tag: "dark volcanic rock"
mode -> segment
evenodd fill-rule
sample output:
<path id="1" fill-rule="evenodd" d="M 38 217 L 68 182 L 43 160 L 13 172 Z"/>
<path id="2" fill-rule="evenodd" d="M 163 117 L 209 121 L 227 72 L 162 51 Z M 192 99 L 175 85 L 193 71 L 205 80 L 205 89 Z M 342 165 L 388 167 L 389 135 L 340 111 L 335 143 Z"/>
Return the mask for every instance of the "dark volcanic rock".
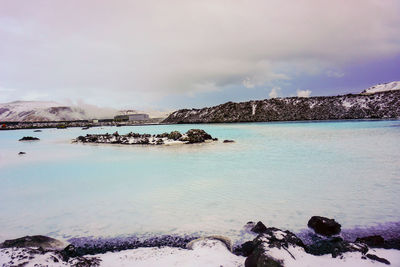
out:
<path id="1" fill-rule="evenodd" d="M 58 240 L 45 236 L 39 235 L 35 235 L 37 236 L 27 236 L 11 240 L 7 240 L 3 242 L 0 246 L 2 248 L 6 248 L 17 247 L 21 248 L 26 247 L 39 247 L 45 249 L 59 249 L 64 247 L 64 243 Z"/>
<path id="2" fill-rule="evenodd" d="M 224 140 L 223 143 L 232 143 L 236 141 L 233 140 Z"/>
<path id="3" fill-rule="evenodd" d="M 308 227 L 312 228 L 315 232 L 315 233 L 326 236 L 330 236 L 339 234 L 341 230 L 341 225 L 334 220 L 335 219 L 330 219 L 325 217 L 317 216 L 313 216 L 308 222 Z"/>
<path id="4" fill-rule="evenodd" d="M 307 98 L 301 97 L 277 98 L 236 103 L 228 102 L 217 106 L 198 109 L 184 109 L 173 112 L 162 122 L 167 123 L 209 123 L 232 122 L 253 122 L 276 121 L 315 120 L 361 119 L 392 118 L 396 118 L 400 117 L 400 90 L 376 93 L 371 95 L 356 94 L 340 95 L 342 96 L 312 97 Z"/>
<path id="5" fill-rule="evenodd" d="M 277 228 L 270 227 L 265 229 L 265 231 L 257 236 L 252 242 L 252 246 L 249 244 L 245 245 L 250 248 L 253 247 L 253 250 L 246 260 L 244 265 L 247 267 L 259 267 L 280 266 L 284 266 L 283 259 L 276 259 L 270 255 L 269 250 L 275 248 L 282 249 L 286 252 L 293 257 L 288 250 L 289 246 L 296 247 L 300 247 L 304 249 L 306 247 L 302 241 L 296 235 L 289 231 L 283 231 Z"/>
<path id="6" fill-rule="evenodd" d="M 30 136 L 26 136 L 20 139 L 18 140 L 20 141 L 30 141 L 41 140 L 39 138 Z"/>
<path id="7" fill-rule="evenodd" d="M 172 131 L 167 137 L 169 138 L 167 139 L 178 140 L 182 137 L 182 134 L 178 131 Z"/>
<path id="8" fill-rule="evenodd" d="M 248 257 L 253 252 L 256 247 L 253 241 L 248 241 L 237 247 L 234 250 L 234 254 L 243 256 Z"/>
<path id="9" fill-rule="evenodd" d="M 260 220 L 251 230 L 252 232 L 257 233 L 262 233 L 266 231 L 267 229 L 267 228 Z"/>
<path id="10" fill-rule="evenodd" d="M 34 132 L 42 132 L 42 130 L 34 130 Z"/>
<path id="11" fill-rule="evenodd" d="M 339 237 L 332 237 L 334 238 L 321 239 L 306 247 L 306 251 L 311 254 L 316 255 L 320 255 L 331 254 L 334 258 L 346 252 L 353 252 L 357 251 L 364 254 L 368 252 L 368 247 L 362 244 L 356 244 L 345 241 Z"/>
<path id="12" fill-rule="evenodd" d="M 201 143 L 207 140 L 212 140 L 212 136 L 205 132 L 204 130 L 200 129 L 190 129 L 186 134 L 188 138 L 188 143 Z"/>
<path id="13" fill-rule="evenodd" d="M 356 242 L 360 242 L 365 244 L 369 246 L 370 247 L 380 248 L 384 247 L 385 243 L 385 241 L 383 237 L 379 235 L 372 235 L 374 236 L 370 236 L 359 238 L 356 239 Z"/>
<path id="14" fill-rule="evenodd" d="M 17 154 L 19 155 L 23 155 L 27 153 L 22 151 Z"/>
<path id="15" fill-rule="evenodd" d="M 372 260 L 374 260 L 385 264 L 390 265 L 390 263 L 387 259 L 379 257 L 373 254 L 367 254 L 366 257 Z"/>
<path id="16" fill-rule="evenodd" d="M 260 252 L 254 253 L 247 257 L 245 261 L 245 267 L 284 267 L 283 261 L 278 259 L 274 259 L 274 258 L 266 254 L 262 253 L 261 249 Z"/>
<path id="17" fill-rule="evenodd" d="M 148 145 L 159 145 L 166 144 L 171 141 L 179 141 L 183 143 L 199 143 L 204 142 L 207 140 L 214 140 L 211 136 L 203 130 L 199 129 L 190 129 L 187 133 L 183 135 L 177 131 L 172 131 L 170 134 L 166 133 L 154 135 L 146 134 L 132 133 L 132 132 L 125 135 L 120 135 L 117 131 L 111 135 L 107 133 L 105 134 L 88 134 L 85 136 L 80 136 L 73 140 L 73 142 L 92 143 L 101 143 L 120 144 L 133 145 L 137 144 Z"/>

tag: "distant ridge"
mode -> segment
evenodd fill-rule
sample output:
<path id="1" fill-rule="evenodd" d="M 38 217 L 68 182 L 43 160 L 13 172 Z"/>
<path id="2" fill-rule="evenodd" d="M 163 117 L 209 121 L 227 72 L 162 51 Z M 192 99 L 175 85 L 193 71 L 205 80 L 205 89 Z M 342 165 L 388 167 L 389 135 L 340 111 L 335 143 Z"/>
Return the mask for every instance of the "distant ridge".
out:
<path id="1" fill-rule="evenodd" d="M 373 86 L 361 92 L 361 94 L 373 94 L 373 93 L 389 91 L 396 90 L 400 90 L 400 81 L 392 81 L 394 82 L 380 84 Z"/>
<path id="2" fill-rule="evenodd" d="M 184 109 L 173 112 L 162 122 L 167 123 L 211 123 L 234 122 L 256 122 L 279 121 L 314 120 L 366 119 L 377 119 L 400 118 L 400 82 L 393 82 L 385 84 L 373 86 L 365 90 L 360 94 L 352 94 L 336 96 L 302 97 L 274 98 L 270 99 L 250 101 L 238 103 L 230 102 L 216 106 L 199 109 Z"/>

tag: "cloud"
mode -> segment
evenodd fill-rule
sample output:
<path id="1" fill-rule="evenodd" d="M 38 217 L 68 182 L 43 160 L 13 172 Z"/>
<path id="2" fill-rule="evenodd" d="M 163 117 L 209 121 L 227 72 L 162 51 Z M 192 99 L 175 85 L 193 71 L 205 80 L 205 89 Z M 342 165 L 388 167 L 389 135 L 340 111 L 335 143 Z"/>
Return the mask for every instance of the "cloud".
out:
<path id="1" fill-rule="evenodd" d="M 329 71 L 326 71 L 326 75 L 329 77 L 341 78 L 342 77 L 345 75 L 344 72 L 331 70 L 327 70 Z"/>
<path id="2" fill-rule="evenodd" d="M 311 90 L 297 90 L 297 96 L 300 97 L 310 97 L 311 94 Z"/>
<path id="3" fill-rule="evenodd" d="M 183 1 L 130 1 L 120 0 L 117 4 L 102 0 L 73 1 L 47 1 L 43 4 L 27 0 L 1 0 L 0 21 L 0 80 L 5 87 L 18 88 L 20 96 L 32 91 L 55 98 L 82 98 L 93 103 L 122 105 L 148 103 L 172 95 L 192 95 L 239 86 L 254 88 L 289 79 L 296 76 L 324 74 L 361 60 L 371 60 L 400 54 L 400 31 L 399 0 L 357 0 L 352 1 L 304 0 L 294 1 L 264 0 L 236 1 L 193 0 Z"/>
<path id="4" fill-rule="evenodd" d="M 278 96 L 278 92 L 282 91 L 281 90 L 281 88 L 279 87 L 276 87 L 272 88 L 270 93 L 269 94 L 269 98 L 277 98 Z"/>
<path id="5" fill-rule="evenodd" d="M 255 86 L 255 84 L 251 81 L 249 77 L 247 77 L 242 81 L 244 82 L 242 82 L 245 87 L 248 88 L 254 88 Z"/>

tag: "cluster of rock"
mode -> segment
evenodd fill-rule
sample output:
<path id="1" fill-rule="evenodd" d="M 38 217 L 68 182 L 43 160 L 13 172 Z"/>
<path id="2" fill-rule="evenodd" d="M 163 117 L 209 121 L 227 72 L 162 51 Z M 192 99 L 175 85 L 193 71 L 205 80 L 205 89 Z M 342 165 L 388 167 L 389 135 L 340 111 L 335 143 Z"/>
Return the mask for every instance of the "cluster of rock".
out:
<path id="1" fill-rule="evenodd" d="M 309 220 L 308 225 L 315 232 L 311 244 L 306 244 L 292 232 L 272 227 L 266 227 L 261 221 L 256 224 L 249 222 L 252 231 L 259 235 L 253 241 L 246 242 L 240 246 L 235 248 L 235 254 L 246 256 L 245 267 L 283 267 L 288 259 L 292 260 L 296 260 L 296 255 L 303 257 L 308 254 L 317 256 L 331 254 L 333 258 L 339 257 L 346 252 L 358 252 L 362 254 L 361 259 L 369 259 L 390 265 L 389 261 L 374 254 L 369 252 L 371 248 L 399 248 L 396 246 L 392 246 L 394 242 L 387 242 L 380 236 L 370 236 L 357 238 L 355 242 L 350 242 L 343 239 L 339 236 L 341 229 L 341 225 L 333 219 L 318 216 L 314 216 Z"/>
<path id="2" fill-rule="evenodd" d="M 304 258 L 330 254 L 334 258 L 342 258 L 345 252 L 354 252 L 360 254 L 360 260 L 370 260 L 389 265 L 391 263 L 386 259 L 378 256 L 369 248 L 391 248 L 400 249 L 399 240 L 395 242 L 387 240 L 380 236 L 369 236 L 357 238 L 354 242 L 343 240 L 339 235 L 341 231 L 341 225 L 333 219 L 318 216 L 314 216 L 309 220 L 308 225 L 314 231 L 312 243 L 306 243 L 292 232 L 272 227 L 267 227 L 261 222 L 256 223 L 250 222 L 245 227 L 257 235 L 257 237 L 234 248 L 230 239 L 222 236 L 210 236 L 206 237 L 186 236 L 182 237 L 169 235 L 141 240 L 136 237 L 105 239 L 76 238 L 69 240 L 70 245 L 52 238 L 44 236 L 27 236 L 12 240 L 7 240 L 0 245 L 0 252 L 7 255 L 9 262 L 4 262 L 5 266 L 22 266 L 34 260 L 39 260 L 50 266 L 59 263 L 74 266 L 99 266 L 101 261 L 99 255 L 108 252 L 113 252 L 144 247 L 165 247 L 163 246 L 191 249 L 204 240 L 213 240 L 224 244 L 228 250 L 239 256 L 245 256 L 244 267 L 272 267 L 297 266 L 297 259 L 300 263 Z M 316 266 L 308 264 L 307 266 Z"/>
<path id="3" fill-rule="evenodd" d="M 21 141 L 35 141 L 40 140 L 39 138 L 30 136 L 25 136 L 20 139 L 18 140 Z"/>
<path id="4" fill-rule="evenodd" d="M 393 91 L 379 92 L 371 94 L 351 94 L 338 96 L 304 97 L 299 97 L 277 98 L 237 103 L 230 102 L 216 106 L 199 109 L 184 109 L 176 111 L 169 115 L 163 122 L 166 123 L 208 123 L 231 122 L 256 122 L 279 121 L 314 120 L 363 119 L 400 118 L 400 90 Z"/>
<path id="5" fill-rule="evenodd" d="M 100 143 L 119 144 L 136 145 L 134 144 L 149 145 L 159 145 L 177 143 L 189 144 L 198 143 L 202 143 L 208 141 L 217 141 L 218 139 L 213 137 L 202 129 L 189 129 L 186 133 L 182 134 L 178 131 L 173 131 L 169 133 L 155 134 L 154 135 L 148 134 L 143 134 L 135 133 L 131 132 L 125 135 L 121 135 L 117 132 L 110 134 L 88 134 L 85 136 L 80 136 L 73 140 L 74 142 L 91 143 Z"/>

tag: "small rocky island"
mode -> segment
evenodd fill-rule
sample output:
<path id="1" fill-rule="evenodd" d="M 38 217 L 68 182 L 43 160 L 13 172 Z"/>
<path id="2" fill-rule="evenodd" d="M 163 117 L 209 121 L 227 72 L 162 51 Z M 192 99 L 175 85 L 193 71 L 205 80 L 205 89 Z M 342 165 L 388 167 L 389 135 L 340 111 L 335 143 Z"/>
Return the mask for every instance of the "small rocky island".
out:
<path id="1" fill-rule="evenodd" d="M 73 142 L 88 143 L 104 143 L 115 144 L 138 145 L 152 145 L 175 144 L 181 143 L 184 144 L 190 144 L 208 142 L 217 141 L 218 139 L 213 137 L 202 129 L 189 129 L 186 133 L 182 134 L 178 131 L 173 131 L 169 133 L 155 134 L 154 135 L 148 134 L 143 134 L 135 133 L 131 132 L 125 135 L 121 135 L 117 132 L 110 134 L 88 134 L 85 136 L 80 136 L 73 140 Z"/>

